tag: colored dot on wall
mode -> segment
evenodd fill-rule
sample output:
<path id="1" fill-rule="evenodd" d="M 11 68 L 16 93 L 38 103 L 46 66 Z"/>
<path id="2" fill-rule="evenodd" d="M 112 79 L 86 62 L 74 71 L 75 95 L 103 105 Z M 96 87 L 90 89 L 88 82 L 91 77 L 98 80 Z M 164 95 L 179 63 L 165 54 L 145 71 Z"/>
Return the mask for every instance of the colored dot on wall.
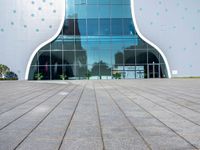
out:
<path id="1" fill-rule="evenodd" d="M 47 0 L 43 0 L 44 4 L 46 1 Z"/>
<path id="2" fill-rule="evenodd" d="M 2 27 L 0 30 L 2 32 L 4 32 L 4 29 Z"/>
<path id="3" fill-rule="evenodd" d="M 168 9 L 166 7 L 165 12 L 168 12 Z"/>
<path id="4" fill-rule="evenodd" d="M 34 30 L 37 32 L 39 32 L 39 29 Z"/>
<path id="5" fill-rule="evenodd" d="M 142 11 L 144 9 L 141 8 L 138 10 Z"/>
<path id="6" fill-rule="evenodd" d="M 32 14 L 30 15 L 33 17 L 36 15 Z"/>
<path id="7" fill-rule="evenodd" d="M 53 13 L 56 13 L 56 10 L 53 10 Z"/>
<path id="8" fill-rule="evenodd" d="M 53 5 L 53 3 L 51 2 L 48 4 Z"/>
<path id="9" fill-rule="evenodd" d="M 192 29 L 195 30 L 196 29 L 193 25 Z"/>
<path id="10" fill-rule="evenodd" d="M 13 10 L 14 15 L 16 12 L 16 10 Z"/>
<path id="11" fill-rule="evenodd" d="M 159 1 L 159 5 L 163 4 L 161 3 L 163 2 Z"/>
<path id="12" fill-rule="evenodd" d="M 49 28 L 52 28 L 52 25 L 49 25 Z"/>
<path id="13" fill-rule="evenodd" d="M 24 28 L 27 28 L 27 25 L 24 25 Z"/>
<path id="14" fill-rule="evenodd" d="M 33 1 L 30 3 L 35 4 L 35 2 Z"/>
<path id="15" fill-rule="evenodd" d="M 40 8 L 39 6 L 38 10 L 42 10 L 41 6 Z"/>
<path id="16" fill-rule="evenodd" d="M 12 25 L 14 25 L 14 22 L 9 23 Z"/>
<path id="17" fill-rule="evenodd" d="M 45 21 L 44 17 L 43 19 L 42 17 L 41 21 Z"/>

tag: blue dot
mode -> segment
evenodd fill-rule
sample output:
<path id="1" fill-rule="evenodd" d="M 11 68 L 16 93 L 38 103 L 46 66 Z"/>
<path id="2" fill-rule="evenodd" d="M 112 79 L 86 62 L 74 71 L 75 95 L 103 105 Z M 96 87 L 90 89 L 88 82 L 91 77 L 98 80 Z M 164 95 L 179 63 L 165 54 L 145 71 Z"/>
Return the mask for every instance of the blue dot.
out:
<path id="1" fill-rule="evenodd" d="M 192 29 L 195 30 L 196 29 L 193 25 Z"/>
<path id="2" fill-rule="evenodd" d="M 14 22 L 9 23 L 12 25 L 14 25 Z"/>
<path id="3" fill-rule="evenodd" d="M 24 28 L 27 28 L 27 25 L 24 25 Z"/>
<path id="4" fill-rule="evenodd" d="M 159 16 L 160 14 L 161 13 L 157 12 L 156 15 Z"/>
<path id="5" fill-rule="evenodd" d="M 33 17 L 36 15 L 32 14 L 30 15 Z"/>
<path id="6" fill-rule="evenodd" d="M 36 32 L 39 32 L 39 29 L 36 29 Z"/>
<path id="7" fill-rule="evenodd" d="M 16 12 L 16 10 L 13 10 L 14 15 Z"/>
<path id="8" fill-rule="evenodd" d="M 4 32 L 4 29 L 2 27 L 0 30 L 2 32 Z"/>
<path id="9" fill-rule="evenodd" d="M 41 21 L 45 21 L 44 17 L 43 19 L 42 17 Z"/>
<path id="10" fill-rule="evenodd" d="M 33 1 L 30 3 L 35 4 L 35 2 Z"/>
<path id="11" fill-rule="evenodd" d="M 52 2 L 49 3 L 52 7 L 53 3 Z"/>
<path id="12" fill-rule="evenodd" d="M 42 10 L 41 6 L 40 8 L 39 6 L 38 10 Z"/>
<path id="13" fill-rule="evenodd" d="M 53 13 L 56 13 L 56 10 L 53 10 Z"/>
<path id="14" fill-rule="evenodd" d="M 49 28 L 52 28 L 52 25 L 49 25 Z"/>
<path id="15" fill-rule="evenodd" d="M 43 0 L 44 4 L 46 1 L 47 0 Z"/>

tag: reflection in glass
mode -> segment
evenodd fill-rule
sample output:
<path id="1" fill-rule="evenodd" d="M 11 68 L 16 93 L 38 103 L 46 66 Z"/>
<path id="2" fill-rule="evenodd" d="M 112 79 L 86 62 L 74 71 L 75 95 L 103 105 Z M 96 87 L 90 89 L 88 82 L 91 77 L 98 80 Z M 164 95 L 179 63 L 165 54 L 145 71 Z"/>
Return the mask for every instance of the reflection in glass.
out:
<path id="1" fill-rule="evenodd" d="M 59 36 L 54 41 L 40 49 L 40 50 L 35 56 L 32 62 L 29 75 L 29 79 L 34 80 L 36 75 L 39 73 L 42 75 L 44 80 L 56 80 L 61 79 L 60 75 L 64 75 L 69 79 L 87 79 L 91 75 L 90 79 L 112 79 L 117 72 L 121 77 L 126 79 L 145 78 L 167 78 L 167 73 L 165 63 L 159 52 L 139 38 L 134 27 L 131 15 L 130 0 L 66 0 L 66 13 L 63 28 Z"/>

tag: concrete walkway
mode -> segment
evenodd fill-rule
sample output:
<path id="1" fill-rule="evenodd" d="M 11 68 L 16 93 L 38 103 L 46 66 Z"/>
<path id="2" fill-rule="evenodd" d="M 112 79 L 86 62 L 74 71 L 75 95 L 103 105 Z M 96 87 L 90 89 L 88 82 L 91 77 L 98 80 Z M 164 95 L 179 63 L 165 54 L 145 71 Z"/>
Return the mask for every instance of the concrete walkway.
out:
<path id="1" fill-rule="evenodd" d="M 13 82 L 0 82 L 0 150 L 73 150 L 152 150 L 187 150 L 200 149 L 200 79 L 183 79 L 161 80 L 115 80 L 109 81 L 105 80 L 97 81 L 66 81 L 66 84 L 58 81 L 50 82 L 27 82 L 23 81 Z"/>

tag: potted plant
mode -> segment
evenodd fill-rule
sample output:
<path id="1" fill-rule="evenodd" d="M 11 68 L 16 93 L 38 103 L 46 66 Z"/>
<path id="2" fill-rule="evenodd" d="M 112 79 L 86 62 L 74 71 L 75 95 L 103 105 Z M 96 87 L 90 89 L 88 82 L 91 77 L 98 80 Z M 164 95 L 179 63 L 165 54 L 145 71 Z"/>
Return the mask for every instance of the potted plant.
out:
<path id="1" fill-rule="evenodd" d="M 89 70 L 86 74 L 87 79 L 89 80 L 91 76 L 92 76 L 90 71 Z"/>
<path id="2" fill-rule="evenodd" d="M 119 72 L 115 73 L 114 72 L 113 77 L 116 79 L 121 79 L 121 73 L 117 73 Z"/>
<path id="3" fill-rule="evenodd" d="M 61 81 L 62 80 L 66 80 L 67 79 L 67 75 L 63 74 L 61 75 L 60 76 Z"/>
<path id="4" fill-rule="evenodd" d="M 42 80 L 42 78 L 45 77 L 41 74 L 43 73 L 37 73 L 35 76 L 36 80 Z"/>

